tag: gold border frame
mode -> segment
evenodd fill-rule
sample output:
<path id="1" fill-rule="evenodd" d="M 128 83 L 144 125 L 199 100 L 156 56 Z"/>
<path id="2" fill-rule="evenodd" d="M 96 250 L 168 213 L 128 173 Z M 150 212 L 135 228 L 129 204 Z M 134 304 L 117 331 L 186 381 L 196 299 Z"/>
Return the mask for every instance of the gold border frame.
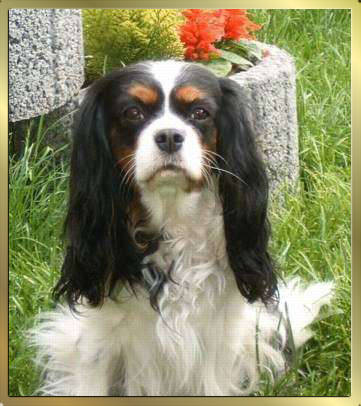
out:
<path id="1" fill-rule="evenodd" d="M 219 8 L 220 0 L 209 0 L 197 1 L 177 0 L 173 2 L 166 0 L 89 0 L 0 0 L 0 127 L 1 131 L 0 142 L 0 183 L 1 187 L 0 202 L 0 366 L 0 401 L 4 406 L 27 405 L 88 405 L 169 405 L 198 405 L 202 404 L 210 406 L 246 404 L 250 406 L 259 404 L 280 406 L 289 404 L 300 405 L 300 404 L 333 406 L 348 405 L 356 406 L 361 404 L 361 387 L 354 382 L 361 382 L 360 320 L 355 317 L 360 314 L 360 275 L 358 271 L 360 264 L 360 253 L 357 247 L 361 246 L 360 228 L 360 187 L 357 187 L 357 179 L 360 175 L 360 138 L 355 135 L 361 133 L 361 115 L 359 111 L 361 104 L 361 47 L 355 38 L 361 38 L 361 0 L 299 0 L 295 1 L 275 0 L 270 4 L 263 0 L 244 1 L 224 0 L 221 5 L 225 8 L 259 8 L 334 9 L 348 8 L 352 10 L 352 203 L 352 375 L 351 397 L 339 397 L 257 398 L 219 398 L 209 397 L 205 398 L 187 397 L 119 398 L 70 398 L 8 397 L 8 200 L 8 140 L 7 136 L 8 100 L 8 26 L 7 17 L 9 8 L 150 8 Z"/>

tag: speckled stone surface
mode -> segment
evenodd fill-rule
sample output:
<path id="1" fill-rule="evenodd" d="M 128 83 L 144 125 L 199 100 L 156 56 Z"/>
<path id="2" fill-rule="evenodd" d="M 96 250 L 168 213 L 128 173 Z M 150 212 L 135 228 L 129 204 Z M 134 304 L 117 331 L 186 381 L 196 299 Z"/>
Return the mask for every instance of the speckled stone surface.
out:
<path id="1" fill-rule="evenodd" d="M 10 9 L 9 14 L 9 118 L 11 122 L 27 119 L 47 113 L 57 108 L 65 103 L 77 93 L 84 81 L 84 61 L 81 11 L 74 9 Z"/>
<path id="2" fill-rule="evenodd" d="M 293 58 L 286 52 L 272 45 L 262 44 L 262 47 L 268 50 L 269 54 L 258 64 L 245 72 L 236 73 L 232 78 L 244 89 L 250 100 L 254 127 L 260 148 L 263 153 L 267 168 L 272 195 L 282 184 L 286 183 L 292 187 L 296 184 L 299 174 L 298 139 L 298 131 L 296 101 L 296 76 Z"/>

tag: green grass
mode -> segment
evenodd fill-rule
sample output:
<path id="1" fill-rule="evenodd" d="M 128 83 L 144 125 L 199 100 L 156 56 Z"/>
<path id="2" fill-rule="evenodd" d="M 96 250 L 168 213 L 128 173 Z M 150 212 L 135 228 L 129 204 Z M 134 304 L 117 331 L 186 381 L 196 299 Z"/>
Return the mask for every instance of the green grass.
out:
<path id="1" fill-rule="evenodd" d="M 314 336 L 303 349 L 294 368 L 273 387 L 267 381 L 257 394 L 277 396 L 295 395 L 308 396 L 346 396 L 350 394 L 350 287 L 351 283 L 350 236 L 350 148 L 351 141 L 350 98 L 350 12 L 346 10 L 252 10 L 252 18 L 264 28 L 256 34 L 259 40 L 279 46 L 294 56 L 297 69 L 297 98 L 300 142 L 300 174 L 299 191 L 293 195 L 286 192 L 284 206 L 273 204 L 271 216 L 273 227 L 272 252 L 277 260 L 282 276 L 300 275 L 307 280 L 336 280 L 336 305 L 338 312 L 322 319 L 314 325 Z M 10 159 L 10 308 L 10 395 L 30 395 L 36 387 L 37 377 L 30 360 L 32 355 L 24 343 L 24 332 L 31 326 L 33 316 L 52 305 L 50 293 L 58 274 L 62 256 L 62 248 L 59 238 L 66 205 L 67 185 L 67 166 L 61 166 L 56 158 L 58 152 L 38 147 L 39 143 L 28 143 L 22 160 Z M 44 136 L 44 127 L 41 122 L 37 124 L 37 138 Z"/>
<path id="2" fill-rule="evenodd" d="M 61 264 L 62 252 L 59 239 L 61 232 L 63 219 L 66 207 L 67 171 L 56 159 L 61 151 L 54 151 L 50 148 L 38 147 L 46 136 L 46 132 L 43 128 L 43 117 L 39 122 L 35 137 L 38 142 L 30 144 L 29 140 L 32 132 L 34 123 L 30 123 L 22 159 L 10 158 L 9 165 L 10 184 L 9 233 L 10 276 L 9 283 L 9 336 L 10 340 L 9 353 L 10 374 L 9 395 L 30 395 L 36 386 L 37 375 L 30 363 L 31 355 L 24 339 L 24 332 L 33 325 L 33 316 L 39 312 L 51 306 L 51 288 L 54 284 Z"/>
<path id="3" fill-rule="evenodd" d="M 268 387 L 259 394 L 272 395 L 300 395 L 304 396 L 321 395 L 345 396 L 350 394 L 350 335 L 351 330 L 350 313 L 351 266 L 350 217 L 350 160 L 351 131 L 350 106 L 350 12 L 346 10 L 257 10 L 252 14 L 257 22 L 265 25 L 256 37 L 263 42 L 276 44 L 294 56 L 297 70 L 297 102 L 299 127 L 300 159 L 300 191 L 295 195 L 287 194 L 285 207 L 274 206 L 272 212 L 273 235 L 272 250 L 279 263 L 283 275 L 300 275 L 307 280 L 335 280 L 337 288 L 335 304 L 339 313 L 324 319 L 314 326 L 315 336 L 305 347 L 299 363 L 274 389 Z"/>

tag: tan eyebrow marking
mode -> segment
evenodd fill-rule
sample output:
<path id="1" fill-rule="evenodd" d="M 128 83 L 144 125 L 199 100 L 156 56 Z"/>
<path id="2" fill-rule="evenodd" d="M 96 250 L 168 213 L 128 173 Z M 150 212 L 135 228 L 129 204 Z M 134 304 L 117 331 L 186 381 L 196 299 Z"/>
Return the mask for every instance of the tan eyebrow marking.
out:
<path id="1" fill-rule="evenodd" d="M 144 85 L 138 84 L 131 86 L 128 92 L 128 93 L 132 96 L 136 97 L 146 104 L 151 104 L 156 102 L 158 98 L 158 96 L 157 92 L 153 89 Z"/>
<path id="2" fill-rule="evenodd" d="M 185 86 L 180 88 L 176 91 L 175 96 L 178 100 L 186 103 L 190 103 L 205 96 L 205 94 L 199 89 L 193 86 Z"/>

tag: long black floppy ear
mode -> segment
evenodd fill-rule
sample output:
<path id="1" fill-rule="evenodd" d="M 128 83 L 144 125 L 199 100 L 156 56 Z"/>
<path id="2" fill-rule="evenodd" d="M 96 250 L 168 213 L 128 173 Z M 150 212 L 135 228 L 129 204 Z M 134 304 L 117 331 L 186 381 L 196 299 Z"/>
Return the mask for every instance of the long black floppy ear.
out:
<path id="1" fill-rule="evenodd" d="M 222 93 L 221 107 L 217 116 L 218 139 L 217 152 L 223 159 L 218 159 L 218 165 L 221 169 L 219 183 L 219 191 L 223 204 L 223 209 L 226 245 L 229 262 L 234 274 L 240 292 L 251 302 L 259 299 L 266 303 L 270 301 L 277 293 L 277 282 L 272 261 L 267 249 L 270 229 L 267 217 L 268 191 L 268 182 L 264 167 L 257 150 L 251 123 L 247 109 L 247 99 L 239 85 L 231 79 L 221 78 L 219 81 Z"/>
<path id="2" fill-rule="evenodd" d="M 129 233 L 127 224 L 128 218 L 127 209 L 134 193 L 130 187 L 125 194 L 122 189 L 122 173 L 114 162 L 108 141 L 109 125 L 104 106 L 104 91 L 109 83 L 109 77 L 96 82 L 87 94 L 83 102 L 75 125 L 70 176 L 70 193 L 68 210 L 64 229 L 68 244 L 60 279 L 54 290 L 54 295 L 57 300 L 63 294 L 72 308 L 80 297 L 86 297 L 92 306 L 101 303 L 108 285 L 112 286 L 117 279 L 132 283 L 138 277 L 142 255 L 137 249 Z"/>

